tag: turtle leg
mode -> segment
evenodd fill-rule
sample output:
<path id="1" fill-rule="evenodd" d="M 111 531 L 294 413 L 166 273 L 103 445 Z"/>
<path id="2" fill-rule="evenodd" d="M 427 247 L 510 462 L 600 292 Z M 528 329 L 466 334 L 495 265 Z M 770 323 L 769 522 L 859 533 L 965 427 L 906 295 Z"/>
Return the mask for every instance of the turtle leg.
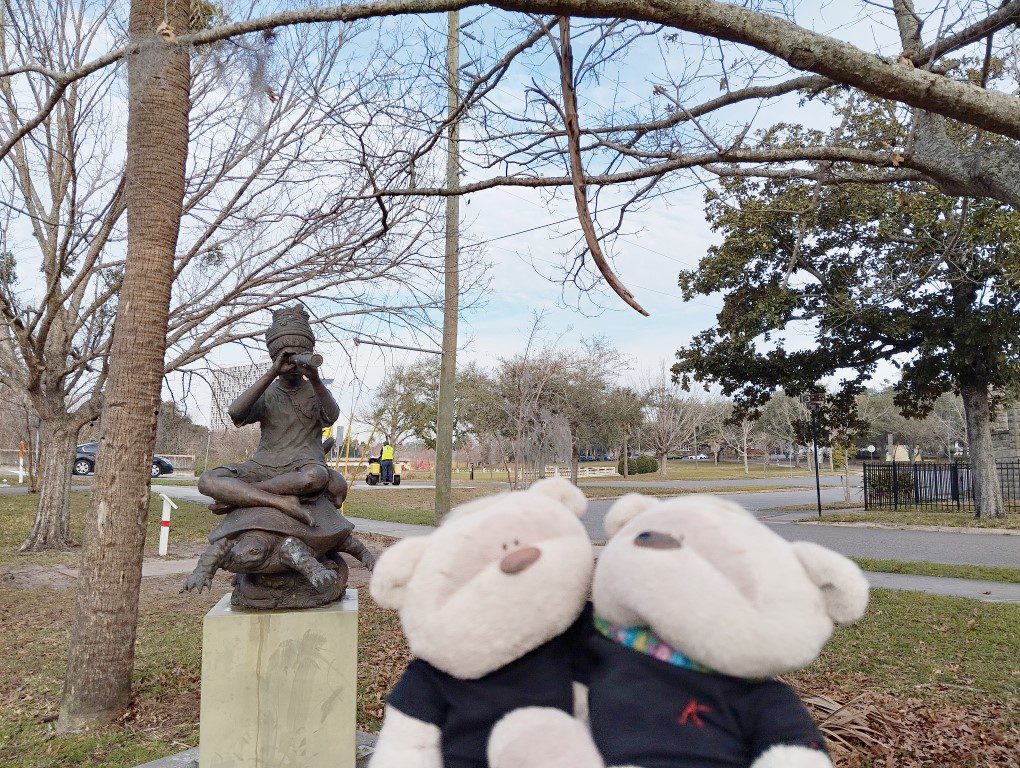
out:
<path id="1" fill-rule="evenodd" d="M 200 594 L 204 589 L 211 587 L 213 577 L 218 569 L 224 564 L 232 546 L 232 542 L 228 539 L 221 539 L 209 545 L 200 557 L 196 567 L 183 586 L 180 593 L 197 590 Z"/>
<path id="2" fill-rule="evenodd" d="M 353 556 L 363 564 L 370 571 L 374 570 L 376 559 L 365 543 L 356 536 L 351 533 L 342 545 L 338 548 L 338 552 L 345 552 Z"/>
<path id="3" fill-rule="evenodd" d="M 336 572 L 327 568 L 317 560 L 312 551 L 303 541 L 294 537 L 288 537 L 280 544 L 280 555 L 282 561 L 300 573 L 320 592 L 327 592 L 337 580 Z"/>

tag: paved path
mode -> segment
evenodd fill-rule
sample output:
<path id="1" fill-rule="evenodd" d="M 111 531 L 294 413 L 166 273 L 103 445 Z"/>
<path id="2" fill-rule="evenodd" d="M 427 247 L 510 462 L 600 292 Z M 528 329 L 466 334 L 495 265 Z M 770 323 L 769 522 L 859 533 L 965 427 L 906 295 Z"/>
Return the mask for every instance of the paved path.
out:
<path id="1" fill-rule="evenodd" d="M 867 572 L 866 574 L 872 587 L 911 591 L 918 591 L 936 595 L 961 597 L 990 602 L 1020 604 L 1020 584 L 954 578 Z"/>

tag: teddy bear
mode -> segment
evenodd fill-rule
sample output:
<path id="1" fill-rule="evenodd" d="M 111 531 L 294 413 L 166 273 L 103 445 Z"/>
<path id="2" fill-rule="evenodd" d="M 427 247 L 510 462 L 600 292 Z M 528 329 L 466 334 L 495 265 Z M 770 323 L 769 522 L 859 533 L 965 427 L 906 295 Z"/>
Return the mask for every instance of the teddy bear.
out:
<path id="1" fill-rule="evenodd" d="M 604 524 L 609 541 L 598 559 L 593 582 L 594 629 L 586 644 L 590 731 L 576 719 L 540 708 L 523 709 L 506 716 L 493 731 L 488 750 L 491 768 L 601 768 L 605 765 L 638 768 L 832 768 L 821 733 L 792 688 L 774 677 L 807 666 L 817 658 L 837 623 L 850 623 L 864 616 L 868 600 L 868 582 L 850 559 L 810 542 L 787 542 L 734 502 L 699 494 L 664 501 L 633 494 L 621 498 L 610 510 Z"/>
<path id="2" fill-rule="evenodd" d="M 476 500 L 454 509 L 433 533 L 403 540 L 387 549 L 378 560 L 370 582 L 370 593 L 379 605 L 399 611 L 402 627 L 414 658 L 390 694 L 370 768 L 486 768 L 486 741 L 493 725 L 508 712 L 524 707 L 543 707 L 566 713 L 574 710 L 573 635 L 591 622 L 579 620 L 586 606 L 594 564 L 593 544 L 579 519 L 588 506 L 584 494 L 565 479 L 553 478 L 534 483 L 529 489 Z"/>

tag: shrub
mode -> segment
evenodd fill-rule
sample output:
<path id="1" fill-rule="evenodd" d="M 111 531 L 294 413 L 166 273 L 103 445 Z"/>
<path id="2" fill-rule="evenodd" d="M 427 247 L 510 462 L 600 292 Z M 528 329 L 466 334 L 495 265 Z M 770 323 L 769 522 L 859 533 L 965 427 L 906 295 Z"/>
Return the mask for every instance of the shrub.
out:
<path id="1" fill-rule="evenodd" d="M 627 475 L 635 475 L 653 473 L 658 471 L 659 467 L 658 461 L 653 457 L 645 455 L 640 455 L 635 458 L 631 458 L 627 459 Z M 618 471 L 622 476 L 623 472 L 623 457 L 618 462 Z"/>

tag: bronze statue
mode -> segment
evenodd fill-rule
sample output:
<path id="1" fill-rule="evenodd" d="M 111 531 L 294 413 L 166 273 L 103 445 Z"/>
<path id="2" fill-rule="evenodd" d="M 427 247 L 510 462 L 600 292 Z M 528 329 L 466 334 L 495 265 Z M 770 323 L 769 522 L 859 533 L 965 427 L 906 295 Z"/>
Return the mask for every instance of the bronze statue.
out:
<path id="1" fill-rule="evenodd" d="M 181 591 L 201 590 L 210 586 L 215 572 L 220 568 L 236 573 L 231 604 L 248 608 L 304 608 L 324 605 L 344 597 L 349 570 L 340 553 L 347 552 L 372 569 L 375 558 L 353 533 L 354 525 L 339 512 L 348 491 L 344 477 L 326 465 L 321 430 L 337 421 L 340 408 L 317 374 L 323 358 L 313 352 L 315 341 L 306 311 L 300 306 L 276 311 L 265 338 L 273 363 L 271 369 L 231 404 L 229 413 L 236 427 L 258 423 L 262 432 L 257 452 L 244 463 L 214 468 L 203 473 L 198 482 L 199 491 L 215 500 L 209 509 L 226 517 L 209 537 L 211 543 Z"/>

